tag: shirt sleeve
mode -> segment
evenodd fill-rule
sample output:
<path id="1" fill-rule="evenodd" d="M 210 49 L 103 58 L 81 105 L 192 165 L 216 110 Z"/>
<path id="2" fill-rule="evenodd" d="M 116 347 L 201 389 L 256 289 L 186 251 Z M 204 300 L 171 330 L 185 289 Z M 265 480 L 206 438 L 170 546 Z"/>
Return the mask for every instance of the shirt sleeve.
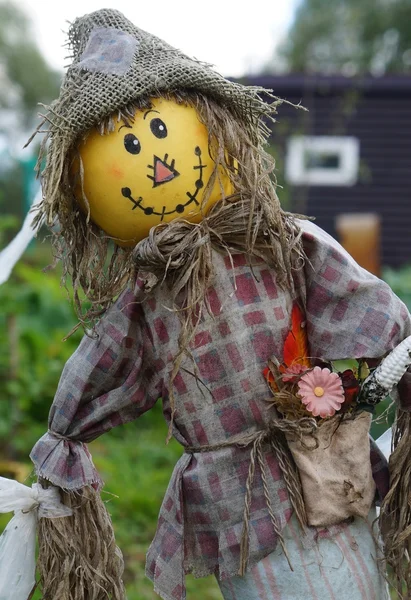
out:
<path id="1" fill-rule="evenodd" d="M 155 367 L 156 360 L 151 330 L 145 323 L 143 307 L 136 299 L 132 291 L 128 289 L 109 310 L 97 325 L 95 335 L 84 337 L 76 351 L 65 365 L 49 415 L 49 431 L 37 442 L 31 453 L 38 475 L 65 489 L 77 489 L 89 484 L 100 484 L 99 478 L 85 444 L 116 426 L 133 420 L 154 406 L 158 396 L 160 374 Z"/>
<path id="2" fill-rule="evenodd" d="M 302 272 L 296 274 L 298 293 L 305 306 L 307 321 L 307 331 L 312 357 L 334 360 L 349 358 L 381 358 L 411 333 L 411 320 L 407 308 L 386 283 L 359 266 L 349 254 L 330 236 L 310 221 L 300 221 L 303 232 L 303 242 L 307 257 L 306 263 Z"/>

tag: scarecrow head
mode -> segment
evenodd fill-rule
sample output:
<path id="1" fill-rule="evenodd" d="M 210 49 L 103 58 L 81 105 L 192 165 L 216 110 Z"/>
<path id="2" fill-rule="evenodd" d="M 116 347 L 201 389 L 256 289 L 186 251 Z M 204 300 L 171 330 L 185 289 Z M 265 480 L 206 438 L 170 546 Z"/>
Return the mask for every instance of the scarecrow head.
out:
<path id="1" fill-rule="evenodd" d="M 93 222 L 109 235 L 121 246 L 133 246 L 148 235 L 151 228 L 179 217 L 195 223 L 200 222 L 211 206 L 221 199 L 232 195 L 233 188 L 226 169 L 218 168 L 210 153 L 207 127 L 199 120 L 197 110 L 192 106 L 163 98 L 150 99 L 150 106 L 136 111 L 132 119 L 113 120 L 113 130 L 104 136 L 95 128 L 80 141 L 77 147 L 78 154 L 73 173 L 77 178 L 75 194 L 85 215 L 89 213 Z"/>
<path id="2" fill-rule="evenodd" d="M 53 232 L 55 251 L 64 264 L 63 275 L 70 274 L 73 280 L 75 306 L 83 323 L 99 316 L 122 290 L 136 268 L 150 269 L 150 264 L 139 263 L 140 247 L 148 238 L 152 241 L 167 228 L 167 253 L 172 246 L 171 241 L 185 238 L 180 227 L 202 228 L 202 243 L 197 245 L 187 238 L 190 249 L 204 248 L 204 243 L 251 252 L 258 245 L 260 254 L 268 253 L 277 268 L 280 285 L 287 279 L 291 264 L 288 258 L 294 231 L 281 209 L 269 174 L 274 168 L 273 159 L 262 150 L 269 131 L 263 117 L 272 118 L 279 101 L 268 103 L 259 96 L 263 90 L 247 87 L 225 79 L 206 64 L 191 59 L 154 36 L 136 27 L 117 10 L 101 10 L 76 20 L 68 31 L 73 60 L 65 76 L 59 97 L 50 107 L 37 131 L 45 131 L 39 162 L 46 156 L 46 165 L 42 175 L 43 200 L 38 214 L 50 225 L 58 223 Z M 81 308 L 84 296 L 91 307 L 84 313 Z M 163 256 L 162 264 L 170 266 L 169 256 Z M 203 272 L 212 272 L 209 264 L 203 266 Z M 160 255 L 157 245 L 152 255 Z"/>

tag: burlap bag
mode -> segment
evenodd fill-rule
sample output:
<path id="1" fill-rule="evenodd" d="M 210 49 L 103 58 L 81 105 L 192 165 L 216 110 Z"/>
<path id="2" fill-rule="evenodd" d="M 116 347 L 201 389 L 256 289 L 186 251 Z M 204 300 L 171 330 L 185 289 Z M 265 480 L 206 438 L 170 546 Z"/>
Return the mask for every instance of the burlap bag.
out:
<path id="1" fill-rule="evenodd" d="M 287 436 L 289 446 L 300 475 L 308 525 L 313 526 L 328 526 L 339 523 L 352 516 L 367 517 L 375 495 L 375 485 L 372 474 L 370 459 L 370 443 L 368 434 L 371 421 L 371 413 L 361 412 L 356 417 L 342 420 L 337 417 L 324 421 L 317 430 L 317 448 L 312 436 L 303 436 L 300 440 Z"/>

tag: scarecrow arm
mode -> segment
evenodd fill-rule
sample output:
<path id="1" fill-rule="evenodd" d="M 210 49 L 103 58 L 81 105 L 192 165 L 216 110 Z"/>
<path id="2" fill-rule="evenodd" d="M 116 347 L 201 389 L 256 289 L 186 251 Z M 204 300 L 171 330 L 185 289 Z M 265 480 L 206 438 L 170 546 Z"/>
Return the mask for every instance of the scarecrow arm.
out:
<path id="1" fill-rule="evenodd" d="M 50 481 L 55 485 L 68 489 L 77 489 L 91 483 L 100 483 L 84 442 L 88 443 L 112 428 L 135 419 L 152 407 L 158 398 L 157 388 L 160 374 L 155 371 L 151 333 L 145 322 L 141 304 L 136 302 L 133 293 L 128 289 L 116 302 L 97 325 L 95 337 L 85 336 L 77 349 L 64 368 L 49 417 L 49 432 L 38 441 L 31 454 L 39 476 Z"/>
<path id="2" fill-rule="evenodd" d="M 405 338 L 411 334 L 411 317 L 403 302 L 395 295 L 387 284 L 359 266 L 349 254 L 330 236 L 311 222 L 299 222 L 302 224 L 304 245 L 308 258 L 303 272 L 297 276 L 300 296 L 305 303 L 308 337 L 312 356 L 332 360 L 352 358 L 371 358 L 379 359 L 393 349 Z"/>

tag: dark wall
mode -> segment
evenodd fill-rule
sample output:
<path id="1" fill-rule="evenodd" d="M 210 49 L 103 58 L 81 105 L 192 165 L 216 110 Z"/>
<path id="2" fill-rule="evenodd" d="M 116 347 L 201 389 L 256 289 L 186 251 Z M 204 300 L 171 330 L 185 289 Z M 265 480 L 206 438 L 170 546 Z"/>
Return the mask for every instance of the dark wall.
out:
<path id="1" fill-rule="evenodd" d="M 309 187 L 291 186 L 285 182 L 281 170 L 278 174 L 279 183 L 284 185 L 284 190 L 279 190 L 279 196 L 289 202 L 292 210 L 316 216 L 316 222 L 335 237 L 335 216 L 343 212 L 376 212 L 381 216 L 382 230 L 382 264 L 395 267 L 411 262 L 411 82 L 409 78 L 396 78 L 366 79 L 355 81 L 343 78 L 308 78 L 294 77 L 260 78 L 246 83 L 273 89 L 275 94 L 297 104 L 301 102 L 310 112 L 297 110 L 285 104 L 279 107 L 278 121 L 273 127 L 272 141 L 274 152 L 280 155 L 279 165 L 282 170 L 287 137 L 293 134 L 316 135 L 352 135 L 360 139 L 360 165 L 359 180 L 355 186 L 349 187 L 323 186 Z"/>

